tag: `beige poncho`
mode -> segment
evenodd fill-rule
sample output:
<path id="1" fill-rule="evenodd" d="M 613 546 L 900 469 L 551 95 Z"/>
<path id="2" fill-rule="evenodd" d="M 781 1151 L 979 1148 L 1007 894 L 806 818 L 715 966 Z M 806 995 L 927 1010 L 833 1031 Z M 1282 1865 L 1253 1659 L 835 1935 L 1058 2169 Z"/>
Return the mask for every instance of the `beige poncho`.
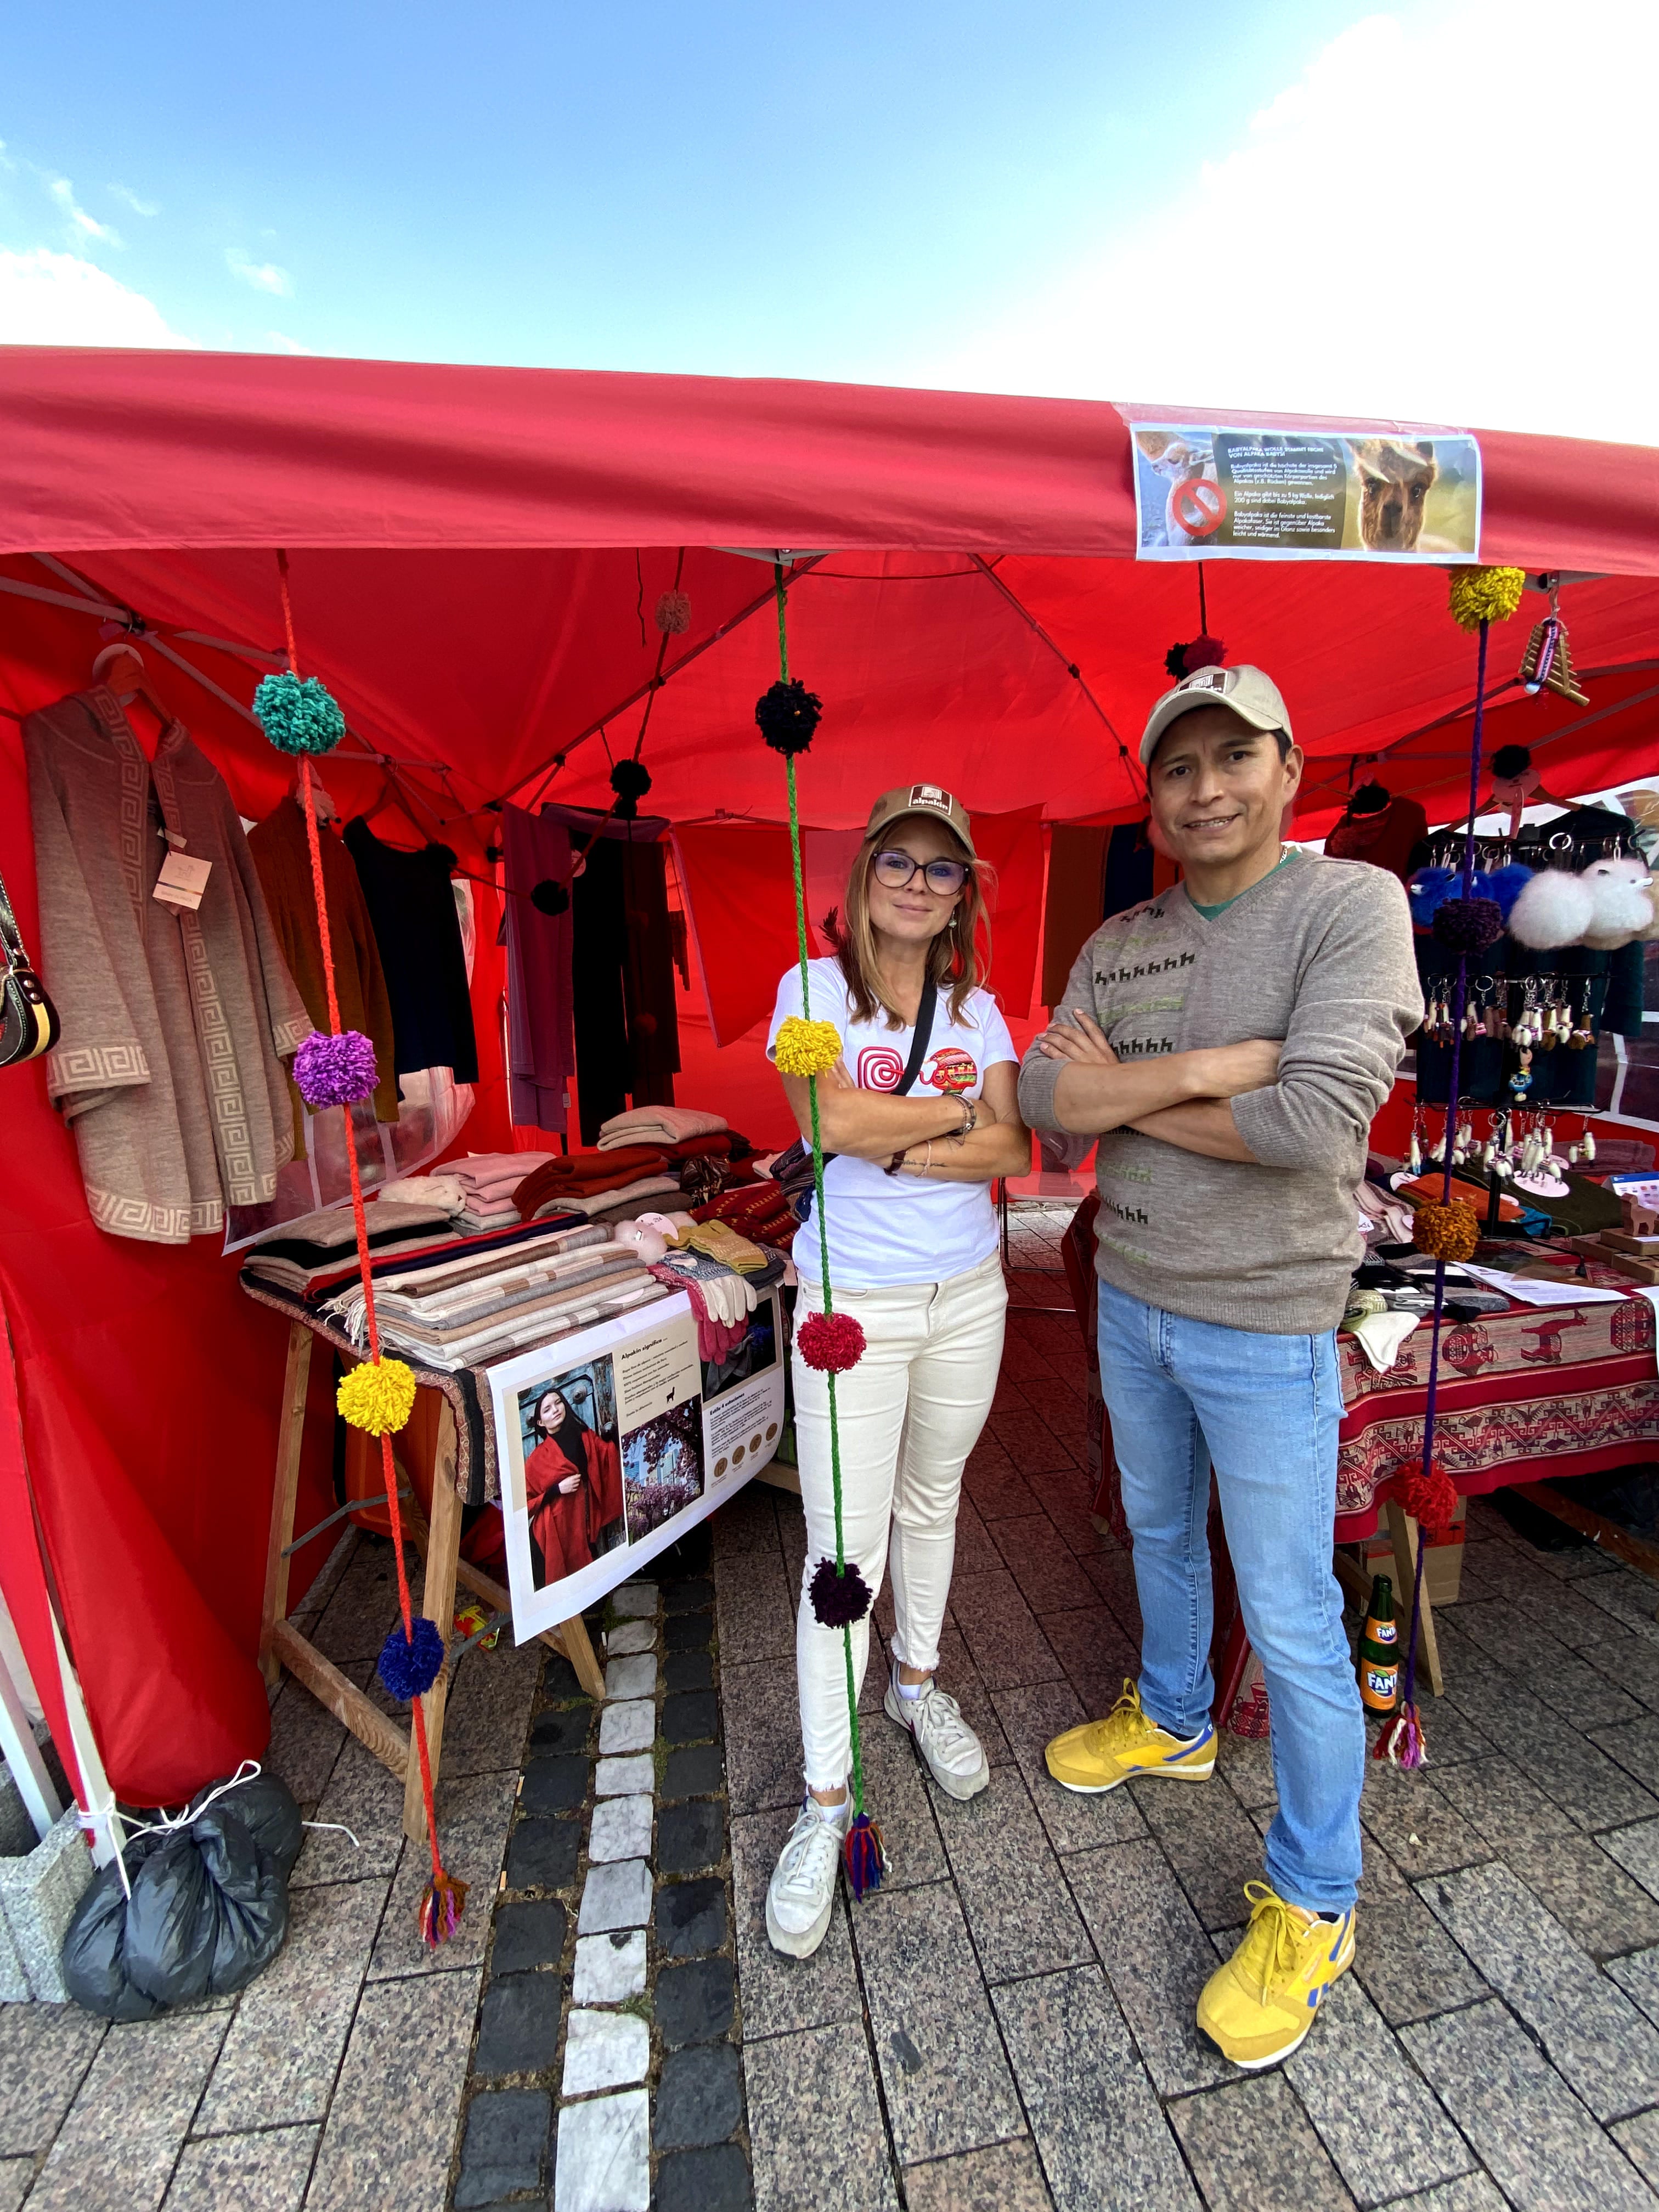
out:
<path id="1" fill-rule="evenodd" d="M 266 1203 L 295 1145 L 287 1084 L 281 1064 L 313 1026 L 283 963 L 236 809 L 224 781 L 176 721 L 163 734 L 151 768 L 111 690 L 100 685 L 30 715 L 22 724 L 39 877 L 42 971 L 62 1018 L 62 1041 L 46 1061 L 49 1093 L 74 1127 L 92 1218 L 110 1233 L 172 1244 L 222 1231 L 225 1208 Z M 198 910 L 179 909 L 152 896 L 171 840 L 173 848 L 213 866 Z"/>

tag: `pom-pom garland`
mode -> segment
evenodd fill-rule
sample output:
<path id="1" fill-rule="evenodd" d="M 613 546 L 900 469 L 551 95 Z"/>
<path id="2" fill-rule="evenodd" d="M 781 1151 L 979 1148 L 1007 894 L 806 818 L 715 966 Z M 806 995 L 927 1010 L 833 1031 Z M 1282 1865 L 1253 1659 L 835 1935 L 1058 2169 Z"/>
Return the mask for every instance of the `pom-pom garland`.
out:
<path id="1" fill-rule="evenodd" d="M 1437 941 L 1456 954 L 1474 955 L 1486 950 L 1504 934 L 1504 916 L 1497 901 L 1485 897 L 1447 898 L 1439 904 L 1433 916 L 1433 933 Z"/>
<path id="2" fill-rule="evenodd" d="M 300 678 L 287 671 L 266 675 L 255 690 L 252 708 L 268 739 L 277 750 L 293 756 L 328 754 L 346 735 L 345 717 L 337 702 L 317 678 Z"/>
<path id="3" fill-rule="evenodd" d="M 300 1045 L 293 1061 L 293 1079 L 308 1109 L 314 1113 L 332 1107 L 347 1105 L 371 1097 L 378 1084 L 378 1074 L 374 1046 L 369 1038 L 352 1030 L 336 1034 L 314 1030 Z"/>
<path id="4" fill-rule="evenodd" d="M 655 625 L 664 635 L 682 635 L 689 630 L 691 617 L 690 603 L 686 594 L 679 590 L 668 590 L 659 595 L 654 608 Z"/>
<path id="5" fill-rule="evenodd" d="M 611 769 L 609 781 L 616 798 L 611 811 L 618 818 L 631 819 L 637 817 L 638 801 L 650 791 L 653 778 L 643 764 L 629 756 L 617 761 Z"/>
<path id="6" fill-rule="evenodd" d="M 808 1079 L 828 1072 L 841 1056 L 842 1047 L 841 1036 L 834 1024 L 789 1016 L 781 1024 L 774 1045 L 774 1061 L 781 1074 Z"/>
<path id="7" fill-rule="evenodd" d="M 1480 1226 L 1474 1207 L 1460 1200 L 1448 1202 L 1424 1201 L 1417 1206 L 1413 1223 L 1413 1243 L 1430 1257 L 1458 1263 L 1472 1257 L 1480 1241 Z"/>
<path id="8" fill-rule="evenodd" d="M 1173 645 L 1164 657 L 1166 672 L 1177 683 L 1206 667 L 1221 665 L 1224 662 L 1226 648 L 1222 641 L 1205 634 L 1194 641 Z"/>
<path id="9" fill-rule="evenodd" d="M 800 1323 L 796 1332 L 795 1345 L 804 1363 L 814 1370 L 834 1375 L 846 1372 L 857 1364 L 866 1347 L 864 1328 L 855 1317 L 843 1313 L 813 1314 Z"/>
<path id="10" fill-rule="evenodd" d="M 401 1620 L 395 1621 L 383 1644 L 377 1666 L 378 1675 L 389 1693 L 397 1699 L 409 1703 L 429 1691 L 441 1674 L 447 1653 L 444 1638 L 434 1621 L 418 1614 L 412 1619 L 410 1637 L 405 1638 Z"/>
<path id="11" fill-rule="evenodd" d="M 1401 1479 L 1398 1494 L 1404 1509 L 1432 1540 L 1443 1541 L 1453 1525 L 1459 1498 L 1452 1480 L 1438 1462 L 1431 1461 L 1426 1471 L 1419 1464 L 1410 1468 Z"/>
<path id="12" fill-rule="evenodd" d="M 822 702 L 798 678 L 774 683 L 757 703 L 754 717 L 767 745 L 783 756 L 793 757 L 809 748 L 822 714 Z"/>
<path id="13" fill-rule="evenodd" d="M 433 1949 L 452 1938 L 465 1909 L 469 1884 L 441 1870 L 423 1892 L 417 1908 L 417 1924 L 423 1942 Z"/>
<path id="14" fill-rule="evenodd" d="M 861 1901 L 864 1896 L 878 1887 L 889 1863 L 879 1827 L 865 1814 L 860 1813 L 852 1819 L 843 1846 L 843 1858 L 848 1877 L 855 1900 Z"/>
<path id="15" fill-rule="evenodd" d="M 1482 622 L 1507 621 L 1519 608 L 1526 580 L 1524 569 L 1502 567 L 1462 566 L 1451 569 L 1449 581 L 1449 609 L 1455 621 L 1466 630 L 1476 630 Z"/>
<path id="16" fill-rule="evenodd" d="M 819 1562 L 809 1585 L 809 1596 L 815 1619 L 826 1628 L 837 1629 L 854 1624 L 866 1615 L 872 1603 L 871 1593 L 857 1565 L 849 1560 L 838 1571 L 834 1560 L 827 1557 Z"/>
<path id="17" fill-rule="evenodd" d="M 363 1362 L 347 1371 L 337 1389 L 337 1406 L 348 1425 L 374 1436 L 393 1433 L 404 1428 L 414 1407 L 416 1387 L 413 1370 L 402 1360 L 392 1358 Z"/>
<path id="18" fill-rule="evenodd" d="M 571 904 L 569 893 L 564 885 L 551 878 L 544 878 L 532 886 L 530 895 L 531 902 L 538 912 L 554 918 L 568 911 Z"/>

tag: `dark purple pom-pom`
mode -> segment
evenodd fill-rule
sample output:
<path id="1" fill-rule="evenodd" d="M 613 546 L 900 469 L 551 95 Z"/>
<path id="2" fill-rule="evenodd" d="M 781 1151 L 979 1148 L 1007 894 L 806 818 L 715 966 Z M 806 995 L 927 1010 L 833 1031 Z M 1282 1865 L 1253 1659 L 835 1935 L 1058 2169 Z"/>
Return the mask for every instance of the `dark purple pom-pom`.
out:
<path id="1" fill-rule="evenodd" d="M 348 1030 L 337 1035 L 315 1030 L 302 1042 L 294 1059 L 293 1079 L 305 1103 L 313 1112 L 369 1098 L 376 1088 L 379 1077 L 372 1041 L 359 1032 Z"/>
<path id="2" fill-rule="evenodd" d="M 412 1624 L 412 1638 L 405 1639 L 401 1621 L 394 1621 L 380 1655 L 377 1671 L 385 1687 L 394 1698 L 409 1702 L 426 1693 L 434 1684 L 446 1660 L 446 1645 L 435 1622 L 424 1616 L 415 1616 Z"/>
<path id="3" fill-rule="evenodd" d="M 860 1813 L 852 1820 L 842 1848 L 847 1875 L 856 1901 L 860 1899 L 878 1887 L 888 1863 L 880 1830 L 866 1814 Z"/>
<path id="4" fill-rule="evenodd" d="M 1224 663 L 1225 646 L 1219 641 L 1204 634 L 1195 640 L 1171 646 L 1164 658 L 1165 670 L 1177 683 L 1203 668 L 1221 665 Z"/>
<path id="5" fill-rule="evenodd" d="M 1499 904 L 1492 899 L 1452 897 L 1437 906 L 1433 916 L 1433 931 L 1437 940 L 1454 952 L 1473 956 L 1486 950 L 1504 934 L 1504 916 Z"/>
<path id="6" fill-rule="evenodd" d="M 809 747 L 822 714 L 822 702 L 806 689 L 803 682 L 799 678 L 775 683 L 757 703 L 755 717 L 767 745 L 786 757 L 799 755 Z"/>
<path id="7" fill-rule="evenodd" d="M 872 1595 L 857 1565 L 848 1561 L 839 1573 L 833 1559 L 825 1557 L 816 1568 L 809 1586 L 809 1595 L 815 1618 L 825 1627 L 835 1629 L 851 1626 L 865 1617 L 872 1606 Z"/>
<path id="8" fill-rule="evenodd" d="M 609 779 L 611 788 L 617 795 L 611 811 L 618 818 L 631 819 L 637 817 L 638 801 L 649 792 L 652 783 L 650 774 L 641 763 L 630 757 L 624 757 L 613 763 Z"/>
<path id="9" fill-rule="evenodd" d="M 569 893 L 564 885 L 551 878 L 544 878 L 534 884 L 530 893 L 531 902 L 537 910 L 547 915 L 555 917 L 566 912 L 570 905 Z"/>

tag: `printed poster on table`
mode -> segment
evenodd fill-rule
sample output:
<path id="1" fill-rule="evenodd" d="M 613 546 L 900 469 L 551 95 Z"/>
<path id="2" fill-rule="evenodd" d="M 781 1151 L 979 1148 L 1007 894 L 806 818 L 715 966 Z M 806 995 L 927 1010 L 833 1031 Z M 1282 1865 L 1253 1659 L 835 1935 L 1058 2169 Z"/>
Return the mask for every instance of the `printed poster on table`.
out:
<path id="1" fill-rule="evenodd" d="M 776 1291 L 762 1296 L 742 1340 L 721 1363 L 701 1361 L 690 1300 L 681 1293 L 499 1364 L 489 1370 L 515 1636 L 520 1643 L 584 1610 L 694 1527 L 774 1457 L 784 1418 L 783 1330 Z"/>
<path id="2" fill-rule="evenodd" d="M 1180 561 L 1214 557 L 1468 563 L 1479 561 L 1481 523 L 1481 465 L 1478 441 L 1468 434 L 1336 431 L 1314 426 L 1267 428 L 1134 422 L 1130 424 L 1134 464 L 1138 559 Z"/>

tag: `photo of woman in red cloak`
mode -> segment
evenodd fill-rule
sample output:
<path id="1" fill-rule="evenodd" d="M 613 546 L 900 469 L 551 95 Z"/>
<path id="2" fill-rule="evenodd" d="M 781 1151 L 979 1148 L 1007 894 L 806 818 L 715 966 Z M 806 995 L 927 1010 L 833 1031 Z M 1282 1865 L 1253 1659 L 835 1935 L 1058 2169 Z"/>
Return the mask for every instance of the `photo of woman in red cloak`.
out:
<path id="1" fill-rule="evenodd" d="M 606 1547 L 601 1540 L 604 1532 L 622 1518 L 623 1508 L 621 1466 L 617 1443 L 584 1424 L 559 1388 L 550 1387 L 540 1394 L 534 1411 L 533 1432 L 539 1440 L 526 1462 L 525 1472 L 530 1533 L 536 1554 L 537 1587 L 545 1587 L 591 1564 Z"/>

